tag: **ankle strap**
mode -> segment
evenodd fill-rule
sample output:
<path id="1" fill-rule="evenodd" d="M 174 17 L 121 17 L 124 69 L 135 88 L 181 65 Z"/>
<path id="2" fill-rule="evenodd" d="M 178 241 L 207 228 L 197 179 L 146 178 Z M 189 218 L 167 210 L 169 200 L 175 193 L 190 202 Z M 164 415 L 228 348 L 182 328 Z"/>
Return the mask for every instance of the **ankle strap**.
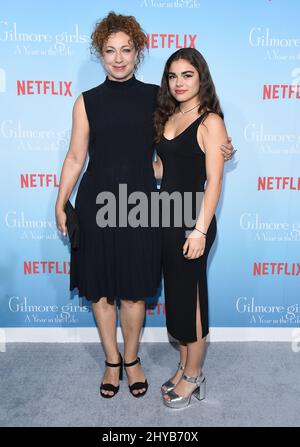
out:
<path id="1" fill-rule="evenodd" d="M 117 364 L 113 364 L 106 361 L 105 362 L 106 366 L 111 367 L 120 367 L 122 364 L 122 362 L 120 362 Z"/>
<path id="2" fill-rule="evenodd" d="M 123 361 L 121 354 L 120 355 L 120 362 L 116 364 L 114 364 L 110 363 L 105 360 L 105 362 L 106 366 L 111 367 L 118 367 L 122 366 L 122 359 Z"/>
<path id="3" fill-rule="evenodd" d="M 133 366 L 138 363 L 140 363 L 140 359 L 138 356 L 137 359 L 130 363 L 128 363 L 124 362 L 124 366 L 127 367 Z"/>
<path id="4" fill-rule="evenodd" d="M 202 373 L 198 376 L 195 377 L 189 376 L 188 375 L 184 373 L 183 375 L 183 379 L 187 381 L 187 382 L 194 383 L 198 385 L 202 382 L 204 381 L 204 377 Z"/>

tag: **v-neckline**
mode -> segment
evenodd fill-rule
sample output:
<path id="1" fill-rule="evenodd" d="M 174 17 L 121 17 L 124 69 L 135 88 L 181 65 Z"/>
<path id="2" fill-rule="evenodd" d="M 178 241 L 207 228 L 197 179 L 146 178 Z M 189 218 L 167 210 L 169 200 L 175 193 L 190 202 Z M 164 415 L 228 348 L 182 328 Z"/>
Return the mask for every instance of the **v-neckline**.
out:
<path id="1" fill-rule="evenodd" d="M 203 116 L 203 114 L 197 117 L 199 118 L 196 119 L 189 125 L 180 133 L 171 139 L 166 138 L 164 134 L 162 135 L 165 140 L 170 142 L 176 139 L 186 132 L 191 126 Z"/>

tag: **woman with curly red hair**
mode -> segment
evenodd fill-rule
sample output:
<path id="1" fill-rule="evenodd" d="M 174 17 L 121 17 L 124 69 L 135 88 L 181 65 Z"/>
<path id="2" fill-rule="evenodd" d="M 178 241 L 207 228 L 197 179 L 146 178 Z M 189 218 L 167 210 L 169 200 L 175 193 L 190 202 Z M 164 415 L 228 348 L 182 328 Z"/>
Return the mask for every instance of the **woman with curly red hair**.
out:
<path id="1" fill-rule="evenodd" d="M 73 122 L 70 146 L 63 164 L 56 206 L 56 219 L 59 230 L 66 234 L 66 216 L 64 208 L 82 170 L 88 153 L 89 163 L 80 182 L 75 203 L 75 209 L 79 219 L 80 235 L 80 245 L 78 249 L 71 249 L 70 291 L 77 287 L 80 295 L 92 301 L 94 314 L 106 356 L 106 368 L 100 388 L 101 397 L 112 398 L 118 391 L 124 365 L 127 374 L 130 392 L 135 397 L 142 397 L 149 387 L 137 355 L 140 335 L 145 316 L 145 298 L 156 295 L 161 279 L 161 252 L 159 228 L 141 227 L 133 228 L 125 225 L 100 227 L 96 218 L 99 207 L 97 198 L 99 193 L 105 191 L 114 195 L 119 203 L 116 208 L 124 204 L 118 194 L 120 184 L 126 185 L 128 194 L 135 191 L 143 192 L 148 197 L 157 190 L 153 167 L 153 114 L 155 109 L 158 86 L 138 81 L 134 74 L 143 56 L 147 40 L 146 35 L 134 17 L 115 14 L 111 12 L 94 27 L 91 50 L 99 56 L 106 73 L 106 80 L 101 84 L 84 92 L 76 99 L 73 110 Z M 117 310 L 115 298 L 120 298 L 120 322 L 124 340 L 124 362 L 118 348 L 116 334 Z M 226 156 L 232 152 L 230 144 Z"/>

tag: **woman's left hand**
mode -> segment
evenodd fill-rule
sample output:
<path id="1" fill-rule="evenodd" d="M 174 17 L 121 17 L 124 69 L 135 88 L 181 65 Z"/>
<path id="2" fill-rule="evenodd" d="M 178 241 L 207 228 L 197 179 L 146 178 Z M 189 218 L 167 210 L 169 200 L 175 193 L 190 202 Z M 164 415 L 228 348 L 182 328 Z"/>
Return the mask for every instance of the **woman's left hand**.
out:
<path id="1" fill-rule="evenodd" d="M 231 159 L 236 151 L 237 151 L 233 146 L 231 142 L 233 138 L 229 137 L 228 138 L 228 142 L 227 144 L 223 144 L 220 148 L 221 151 L 225 161 L 227 161 Z"/>
<path id="2" fill-rule="evenodd" d="M 190 260 L 199 258 L 199 257 L 203 255 L 205 249 L 206 239 L 203 235 L 196 230 L 193 230 L 187 239 L 183 247 L 183 254 L 185 258 Z"/>

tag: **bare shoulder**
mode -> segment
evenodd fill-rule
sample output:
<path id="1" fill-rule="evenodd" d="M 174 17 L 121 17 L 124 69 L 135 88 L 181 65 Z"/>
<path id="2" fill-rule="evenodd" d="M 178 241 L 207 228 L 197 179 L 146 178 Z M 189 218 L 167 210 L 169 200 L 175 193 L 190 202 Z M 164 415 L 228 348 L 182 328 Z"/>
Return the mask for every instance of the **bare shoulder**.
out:
<path id="1" fill-rule="evenodd" d="M 227 132 L 225 126 L 224 120 L 216 113 L 210 112 L 207 116 L 202 122 L 198 129 L 197 138 L 199 144 L 205 154 L 208 148 L 209 149 L 213 147 L 219 147 L 219 145 L 227 143 L 228 138 L 227 137 Z"/>
<path id="2" fill-rule="evenodd" d="M 83 94 L 81 93 L 76 99 L 74 103 L 73 110 L 77 112 L 78 111 L 85 111 L 84 104 Z"/>
<path id="3" fill-rule="evenodd" d="M 210 134 L 214 134 L 225 131 L 225 126 L 224 121 L 217 113 L 211 112 L 210 112 L 201 124 L 200 128 L 204 135 L 208 133 Z"/>
<path id="4" fill-rule="evenodd" d="M 82 94 L 80 94 L 76 99 L 73 106 L 73 116 L 76 118 L 83 119 L 87 119 L 87 117 L 84 103 L 84 99 Z"/>

